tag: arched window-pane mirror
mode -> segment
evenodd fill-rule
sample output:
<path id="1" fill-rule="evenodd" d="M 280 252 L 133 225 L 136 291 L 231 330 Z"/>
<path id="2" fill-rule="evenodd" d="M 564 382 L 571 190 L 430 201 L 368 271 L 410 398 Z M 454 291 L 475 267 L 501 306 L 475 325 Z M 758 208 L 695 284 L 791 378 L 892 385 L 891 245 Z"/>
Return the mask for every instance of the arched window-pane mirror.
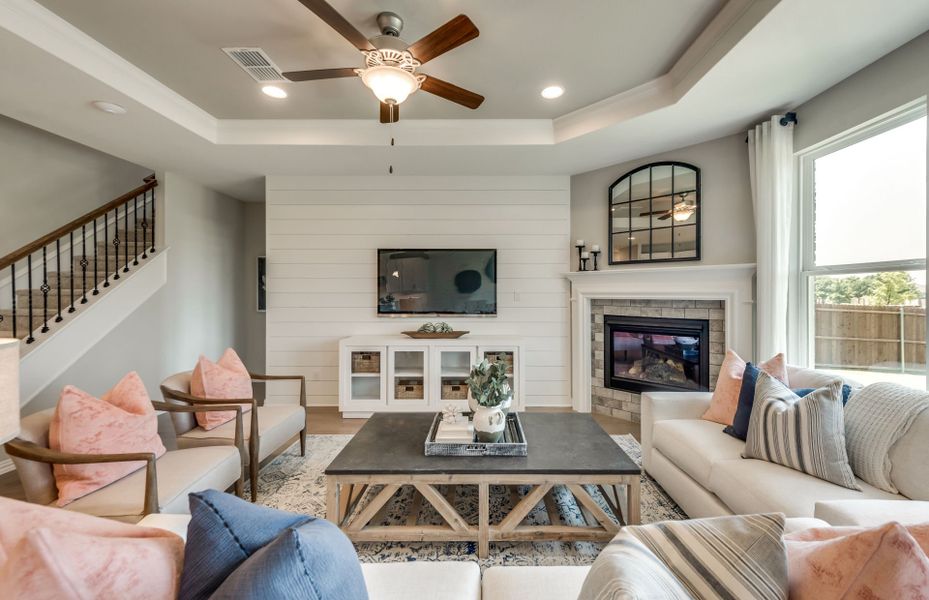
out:
<path id="1" fill-rule="evenodd" d="M 698 167 L 680 162 L 659 162 L 643 166 L 627 173 L 609 187 L 609 264 L 623 264 L 649 262 L 700 260 L 701 239 L 700 232 L 701 208 L 700 176 Z"/>

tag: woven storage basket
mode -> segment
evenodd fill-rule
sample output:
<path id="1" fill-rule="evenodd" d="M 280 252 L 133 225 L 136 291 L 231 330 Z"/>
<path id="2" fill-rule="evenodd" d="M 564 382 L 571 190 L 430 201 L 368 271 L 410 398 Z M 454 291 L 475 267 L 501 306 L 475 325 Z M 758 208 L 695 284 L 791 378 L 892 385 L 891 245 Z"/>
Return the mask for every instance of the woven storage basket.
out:
<path id="1" fill-rule="evenodd" d="M 485 352 L 485 358 L 491 363 L 502 361 L 506 363 L 508 373 L 513 370 L 513 366 L 514 356 L 512 352 Z"/>
<path id="2" fill-rule="evenodd" d="M 352 373 L 380 373 L 380 354 L 376 352 L 367 353 L 365 352 L 352 352 Z"/>
<path id="3" fill-rule="evenodd" d="M 423 382 L 420 380 L 398 380 L 395 386 L 394 395 L 395 399 L 424 399 L 423 386 Z"/>
<path id="4" fill-rule="evenodd" d="M 468 385 L 463 381 L 442 381 L 442 400 L 466 400 L 468 396 Z"/>

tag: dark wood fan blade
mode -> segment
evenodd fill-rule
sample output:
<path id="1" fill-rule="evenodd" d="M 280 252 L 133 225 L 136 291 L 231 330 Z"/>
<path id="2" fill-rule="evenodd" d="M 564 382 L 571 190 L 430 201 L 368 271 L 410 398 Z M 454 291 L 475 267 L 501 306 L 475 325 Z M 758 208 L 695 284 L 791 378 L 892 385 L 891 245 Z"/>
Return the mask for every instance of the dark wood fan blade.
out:
<path id="1" fill-rule="evenodd" d="M 374 50 L 375 48 L 365 36 L 360 32 L 330 5 L 324 0 L 298 0 L 305 6 L 356 47 L 360 50 Z"/>
<path id="2" fill-rule="evenodd" d="M 671 211 L 669 210 L 659 210 L 657 211 L 643 212 L 639 214 L 640 217 L 653 215 L 660 214 L 666 214 L 670 215 Z"/>
<path id="3" fill-rule="evenodd" d="M 396 123 L 399 119 L 399 105 L 395 104 L 391 105 L 386 103 L 380 103 L 380 123 Z"/>
<path id="4" fill-rule="evenodd" d="M 465 15 L 459 15 L 413 44 L 407 50 L 423 64 L 479 36 L 479 31 L 471 20 Z"/>
<path id="5" fill-rule="evenodd" d="M 459 104 L 472 109 L 478 108 L 484 100 L 483 96 L 428 75 L 422 84 L 421 89 L 427 92 Z"/>
<path id="6" fill-rule="evenodd" d="M 357 76 L 354 68 L 334 68 L 332 69 L 321 69 L 289 72 L 282 73 L 284 77 L 293 82 L 297 82 L 326 79 L 349 77 L 353 77 Z"/>
<path id="7" fill-rule="evenodd" d="M 658 220 L 666 220 L 670 218 L 671 218 L 672 214 L 671 210 L 670 212 L 669 210 L 668 213 L 663 216 L 659 217 L 658 216 Z"/>

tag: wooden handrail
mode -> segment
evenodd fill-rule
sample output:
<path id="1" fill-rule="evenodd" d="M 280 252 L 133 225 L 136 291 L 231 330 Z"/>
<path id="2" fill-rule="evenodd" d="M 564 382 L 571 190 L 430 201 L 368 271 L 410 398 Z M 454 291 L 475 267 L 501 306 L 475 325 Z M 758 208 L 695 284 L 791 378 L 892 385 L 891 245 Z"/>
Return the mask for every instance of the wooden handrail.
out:
<path id="1" fill-rule="evenodd" d="M 0 269 L 5 268 L 53 243 L 58 239 L 103 215 L 113 209 L 158 186 L 157 178 L 153 175 L 145 178 L 144 184 L 97 208 L 77 218 L 46 235 L 0 258 Z"/>

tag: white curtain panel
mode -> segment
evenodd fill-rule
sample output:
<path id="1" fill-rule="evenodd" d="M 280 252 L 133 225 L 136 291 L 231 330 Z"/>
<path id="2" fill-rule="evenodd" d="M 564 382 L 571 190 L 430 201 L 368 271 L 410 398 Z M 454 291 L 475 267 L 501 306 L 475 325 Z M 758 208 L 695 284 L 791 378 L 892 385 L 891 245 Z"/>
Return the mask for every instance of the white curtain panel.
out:
<path id="1" fill-rule="evenodd" d="M 765 360 L 779 352 L 787 352 L 787 340 L 788 290 L 790 265 L 790 235 L 792 223 L 794 184 L 793 125 L 782 126 L 779 122 L 783 115 L 776 115 L 748 132 L 751 189 L 753 198 L 756 238 L 757 285 L 756 298 L 756 360 Z"/>

